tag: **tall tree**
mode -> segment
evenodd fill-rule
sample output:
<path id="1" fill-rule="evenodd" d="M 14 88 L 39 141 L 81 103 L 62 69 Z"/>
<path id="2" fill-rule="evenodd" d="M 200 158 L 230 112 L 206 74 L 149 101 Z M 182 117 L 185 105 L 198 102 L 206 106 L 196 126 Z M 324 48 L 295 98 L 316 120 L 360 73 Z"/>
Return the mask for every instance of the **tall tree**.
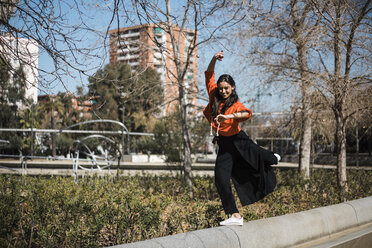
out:
<path id="1" fill-rule="evenodd" d="M 325 86 L 321 88 L 324 96 L 333 112 L 335 120 L 335 152 L 337 156 L 338 183 L 343 194 L 348 191 L 346 171 L 346 128 L 348 120 L 354 115 L 361 112 L 370 111 L 371 85 L 371 72 L 369 67 L 371 63 L 371 55 L 370 16 L 372 9 L 371 0 L 356 1 L 352 0 L 343 0 L 337 1 L 313 1 L 316 11 L 315 13 L 321 18 L 323 27 L 326 32 L 323 42 L 323 49 L 318 52 L 319 60 L 322 67 L 318 79 L 325 83 Z M 326 62 L 334 60 L 332 64 Z M 327 11 L 318 11 L 323 8 Z"/>
<path id="2" fill-rule="evenodd" d="M 335 127 L 335 151 L 337 155 L 338 173 L 338 181 L 342 192 L 347 192 L 346 165 L 346 125 L 349 118 L 357 112 L 368 110 L 367 104 L 370 90 L 370 72 L 369 68 L 371 48 L 370 29 L 370 23 L 371 0 L 360 1 L 346 0 L 339 1 L 317 0 L 291 0 L 289 1 L 257 1 L 246 6 L 251 18 L 247 24 L 248 30 L 243 37 L 249 38 L 250 54 L 254 65 L 263 66 L 268 74 L 267 82 L 273 81 L 298 83 L 299 98 L 301 101 L 300 110 L 302 114 L 301 148 L 300 167 L 308 171 L 311 139 L 311 123 L 314 117 L 314 106 L 323 105 L 322 111 L 333 111 Z"/>
<path id="3" fill-rule="evenodd" d="M 11 69 L 8 62 L 0 56 L 0 126 L 4 128 L 15 128 L 19 127 L 19 106 L 23 105 L 27 105 L 28 101 L 25 96 L 25 87 L 26 83 L 22 65 L 17 69 L 13 75 L 10 73 Z M 11 150 L 20 152 L 22 147 L 22 138 L 21 134 L 17 134 L 6 132 L 2 134 L 2 138 L 10 141 Z"/>
<path id="4" fill-rule="evenodd" d="M 29 107 L 23 110 L 20 115 L 20 127 L 24 129 L 36 129 L 41 127 L 42 115 L 40 107 L 37 103 L 36 105 L 32 105 Z M 36 140 L 33 132 L 30 132 L 28 137 L 23 140 L 24 146 L 25 149 L 29 149 L 31 151 L 26 153 L 32 155 L 33 157 L 34 149 L 36 144 Z"/>
<path id="5" fill-rule="evenodd" d="M 73 77 L 77 81 L 82 79 L 78 76 L 88 75 L 90 70 L 96 69 L 103 64 L 102 53 L 105 52 L 105 20 L 110 21 L 102 17 L 98 23 L 92 16 L 109 16 L 108 12 L 111 6 L 105 1 L 100 0 L 92 2 L 79 0 L 75 1 L 63 0 L 37 0 L 33 1 L 17 0 L 2 0 L 0 7 L 0 50 L 6 57 L 15 59 L 21 63 L 29 66 L 34 73 L 38 73 L 39 82 L 42 86 L 47 87 L 57 82 L 65 86 L 66 91 L 69 90 L 65 84 L 65 77 Z M 36 44 L 39 50 L 39 54 L 43 54 L 43 58 L 47 58 L 50 62 L 48 66 L 41 67 L 30 58 L 30 51 L 26 49 L 19 49 L 18 45 L 13 47 L 13 40 L 23 39 L 26 45 L 32 44 Z M 99 8 L 100 5 L 107 6 L 107 9 Z M 13 73 L 15 68 L 11 68 Z"/>
<path id="6" fill-rule="evenodd" d="M 263 1 L 259 0 L 245 3 L 246 14 L 249 16 L 243 26 L 236 29 L 234 35 L 242 45 L 241 50 L 244 59 L 251 62 L 248 64 L 264 75 L 263 80 L 264 84 L 273 83 L 281 84 L 281 88 L 291 89 L 299 94 L 293 94 L 297 99 L 298 103 L 298 107 L 294 108 L 294 115 L 300 113 L 301 119 L 299 169 L 304 172 L 305 177 L 309 179 L 310 173 L 310 161 L 312 129 L 312 115 L 311 98 L 315 82 L 312 76 L 312 72 L 315 66 L 312 63 L 311 54 L 315 47 L 319 38 L 320 25 L 319 25 L 321 17 L 316 16 L 312 11 L 313 7 L 311 1 L 301 0 L 279 1 Z M 246 32 L 240 32 L 243 27 Z"/>
<path id="7" fill-rule="evenodd" d="M 160 112 L 160 107 L 164 100 L 162 87 L 160 77 L 156 71 L 150 68 L 139 71 L 133 71 L 130 65 L 118 62 L 118 63 L 106 65 L 103 69 L 97 71 L 94 76 L 89 78 L 89 96 L 98 96 L 97 102 L 93 108 L 93 114 L 95 118 L 102 119 L 110 119 L 122 121 L 130 131 L 149 131 L 146 126 L 150 117 L 155 115 Z"/>
<path id="8" fill-rule="evenodd" d="M 173 84 L 177 86 L 178 92 L 177 100 L 179 105 L 180 119 L 182 125 L 183 159 L 184 179 L 191 195 L 193 182 L 191 163 L 191 155 L 190 118 L 189 111 L 191 107 L 187 100 L 189 95 L 195 94 L 193 85 L 196 81 L 187 82 L 186 75 L 191 65 L 191 61 L 199 46 L 213 39 L 218 33 L 223 32 L 224 28 L 237 21 L 236 17 L 239 10 L 233 11 L 231 15 L 223 19 L 215 19 L 217 13 L 221 14 L 228 3 L 224 0 L 211 2 L 198 0 L 194 1 L 189 0 L 179 1 L 163 0 L 165 2 L 139 1 L 132 1 L 132 5 L 136 8 L 138 20 L 142 23 L 153 23 L 165 31 L 170 40 L 170 44 L 161 48 L 166 50 L 165 54 L 172 62 L 166 65 L 168 77 L 172 78 Z M 209 20 L 214 21 L 215 26 L 207 31 L 204 27 Z M 183 48 L 181 40 L 188 39 L 187 46 Z M 185 38 L 185 32 L 188 32 L 189 37 Z M 121 10 L 119 5 L 117 11 Z M 176 9 L 171 8 L 176 7 Z M 187 31 L 192 30 L 192 32 Z"/>
<path id="9" fill-rule="evenodd" d="M 40 108 L 41 108 L 45 117 L 44 121 L 44 125 L 49 128 L 54 129 L 56 129 L 57 120 L 60 120 L 64 113 L 64 107 L 61 101 L 59 96 L 53 96 L 51 95 L 46 103 L 43 103 Z M 51 140 L 52 154 L 54 158 L 56 155 L 56 133 L 52 132 L 51 135 Z"/>
<path id="10" fill-rule="evenodd" d="M 66 127 L 77 123 L 80 119 L 79 112 L 73 105 L 73 100 L 77 100 L 77 98 L 75 98 L 74 94 L 68 93 L 63 93 L 59 92 L 57 95 L 60 102 L 62 103 L 63 107 L 63 113 L 61 116 L 61 127 Z"/>

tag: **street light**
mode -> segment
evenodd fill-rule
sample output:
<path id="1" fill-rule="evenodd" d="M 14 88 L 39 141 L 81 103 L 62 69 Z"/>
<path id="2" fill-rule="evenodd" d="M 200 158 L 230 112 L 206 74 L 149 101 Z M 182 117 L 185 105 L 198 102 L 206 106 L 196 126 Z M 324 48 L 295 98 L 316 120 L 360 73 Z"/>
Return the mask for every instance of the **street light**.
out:
<path id="1" fill-rule="evenodd" d="M 259 88 L 256 95 L 256 101 L 257 105 L 256 110 L 255 112 L 260 113 L 260 106 L 261 96 L 267 95 L 268 96 L 272 96 L 272 94 L 271 93 L 267 93 L 263 94 L 259 91 L 261 90 Z"/>
<path id="2" fill-rule="evenodd" d="M 119 89 L 119 92 L 121 100 L 121 105 L 120 110 L 121 108 L 122 116 L 121 121 L 123 124 L 124 126 L 125 112 L 125 105 L 126 99 L 129 94 L 125 92 L 121 91 L 121 89 Z M 130 143 L 129 136 L 128 134 L 127 148 L 127 152 L 129 155 L 130 151 Z M 124 154 L 124 147 L 123 149 L 123 156 Z"/>
<path id="3" fill-rule="evenodd" d="M 33 130 L 34 118 L 34 105 L 32 102 L 31 109 L 31 148 L 30 146 L 31 152 L 31 157 L 33 157 L 34 147 L 34 134 Z"/>

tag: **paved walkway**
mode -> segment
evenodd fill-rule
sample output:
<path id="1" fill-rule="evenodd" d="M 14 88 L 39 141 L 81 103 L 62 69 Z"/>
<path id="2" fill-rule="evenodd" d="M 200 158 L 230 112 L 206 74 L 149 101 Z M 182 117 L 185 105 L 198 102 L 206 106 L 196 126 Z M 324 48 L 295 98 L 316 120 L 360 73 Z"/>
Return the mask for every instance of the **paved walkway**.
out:
<path id="1" fill-rule="evenodd" d="M 0 174 L 16 174 L 39 175 L 75 175 L 73 169 L 73 160 L 46 160 L 36 159 L 27 161 L 27 166 L 22 167 L 22 161 L 14 159 L 0 159 Z M 129 176 L 146 174 L 157 175 L 164 175 L 171 174 L 173 175 L 182 173 L 181 167 L 179 165 L 163 163 L 164 162 L 121 162 L 119 168 L 120 175 Z M 99 170 L 96 166 L 92 167 L 92 163 L 85 161 L 78 164 L 86 169 L 78 169 L 78 176 L 97 174 L 98 175 L 117 175 L 117 163 L 113 164 L 110 169 Z M 193 163 L 192 166 L 193 174 L 202 176 L 205 175 L 214 175 L 214 163 Z M 278 165 L 273 166 L 277 168 L 299 168 L 297 163 L 280 162 Z M 336 169 L 336 166 L 330 165 L 314 165 L 311 167 L 315 168 Z M 372 167 L 359 167 L 359 169 L 363 169 L 372 170 Z M 99 164 L 103 167 L 106 164 Z"/>

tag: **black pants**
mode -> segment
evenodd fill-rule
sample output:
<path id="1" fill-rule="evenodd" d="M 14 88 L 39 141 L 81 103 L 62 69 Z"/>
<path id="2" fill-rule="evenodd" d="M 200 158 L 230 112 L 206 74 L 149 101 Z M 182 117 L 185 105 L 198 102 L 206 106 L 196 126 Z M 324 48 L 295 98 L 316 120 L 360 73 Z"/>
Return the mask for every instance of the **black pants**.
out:
<path id="1" fill-rule="evenodd" d="M 262 148 L 255 144 L 248 138 L 246 138 L 249 145 L 245 147 L 247 150 L 245 155 L 248 154 L 251 158 L 256 157 L 255 159 L 251 159 L 255 164 L 250 165 L 243 157 L 234 144 L 234 139 L 239 139 L 240 135 L 228 136 L 230 137 L 220 136 L 218 138 L 219 151 L 216 159 L 215 170 L 215 183 L 222 202 L 225 213 L 229 215 L 235 213 L 239 212 L 237 208 L 231 185 L 231 178 L 235 186 L 236 190 L 243 205 L 250 204 L 259 200 L 272 191 L 275 186 L 275 176 L 270 165 L 278 162 L 273 153 Z M 269 186 L 269 190 L 264 190 L 268 182 Z"/>
<path id="2" fill-rule="evenodd" d="M 218 154 L 216 159 L 215 170 L 215 183 L 222 202 L 223 207 L 226 214 L 231 214 L 239 212 L 236 206 L 236 202 L 232 192 L 231 182 L 230 182 L 233 171 L 233 168 L 238 166 L 239 162 L 244 163 L 243 158 L 235 147 L 232 141 L 232 137 L 227 137 L 219 136 L 218 145 L 219 143 L 219 149 Z"/>

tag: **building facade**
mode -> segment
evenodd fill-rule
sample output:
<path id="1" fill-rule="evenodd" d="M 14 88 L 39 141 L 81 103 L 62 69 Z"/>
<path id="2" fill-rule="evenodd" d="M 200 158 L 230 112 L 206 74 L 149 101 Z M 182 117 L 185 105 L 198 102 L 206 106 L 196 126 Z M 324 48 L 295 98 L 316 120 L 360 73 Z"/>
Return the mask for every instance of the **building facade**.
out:
<path id="1" fill-rule="evenodd" d="M 92 117 L 92 111 L 93 105 L 97 103 L 97 98 L 100 98 L 97 96 L 91 96 L 86 98 L 82 98 L 79 96 L 75 96 L 74 93 L 66 93 L 66 95 L 65 96 L 71 99 L 71 105 L 73 109 L 79 112 L 79 117 L 81 118 L 83 117 L 87 119 L 91 119 Z M 52 99 L 56 99 L 60 96 L 56 95 L 39 95 L 38 98 L 38 102 L 40 106 L 49 103 Z"/>
<path id="2" fill-rule="evenodd" d="M 9 36 L 0 36 L 0 39 L 2 39 L 0 49 L 3 58 L 8 62 L 11 69 L 10 76 L 10 80 L 13 81 L 13 76 L 16 70 L 21 66 L 22 66 L 26 81 L 25 97 L 32 100 L 32 103 L 37 103 L 38 97 L 38 57 L 39 53 L 38 44 L 34 41 L 29 39 L 23 38 L 16 38 Z M 18 104 L 21 109 L 26 107 Z"/>
<path id="3" fill-rule="evenodd" d="M 164 98 L 163 116 L 167 115 L 176 110 L 178 103 L 178 83 L 176 79 L 177 74 L 174 59 L 174 53 L 169 32 L 166 32 L 166 28 L 158 24 L 148 24 L 117 29 L 109 31 L 110 37 L 110 63 L 122 62 L 131 65 L 133 69 L 150 67 L 156 70 L 159 74 L 163 83 L 164 94 Z M 191 106 L 190 110 L 195 109 L 197 102 L 197 50 L 195 49 L 189 60 L 189 66 L 185 75 L 184 80 L 186 88 L 185 101 Z M 181 63 L 185 63 L 187 56 L 187 52 L 195 34 L 194 30 L 184 30 L 180 35 L 178 26 L 174 26 L 175 37 L 181 37 L 175 42 L 179 42 L 179 54 Z"/>

